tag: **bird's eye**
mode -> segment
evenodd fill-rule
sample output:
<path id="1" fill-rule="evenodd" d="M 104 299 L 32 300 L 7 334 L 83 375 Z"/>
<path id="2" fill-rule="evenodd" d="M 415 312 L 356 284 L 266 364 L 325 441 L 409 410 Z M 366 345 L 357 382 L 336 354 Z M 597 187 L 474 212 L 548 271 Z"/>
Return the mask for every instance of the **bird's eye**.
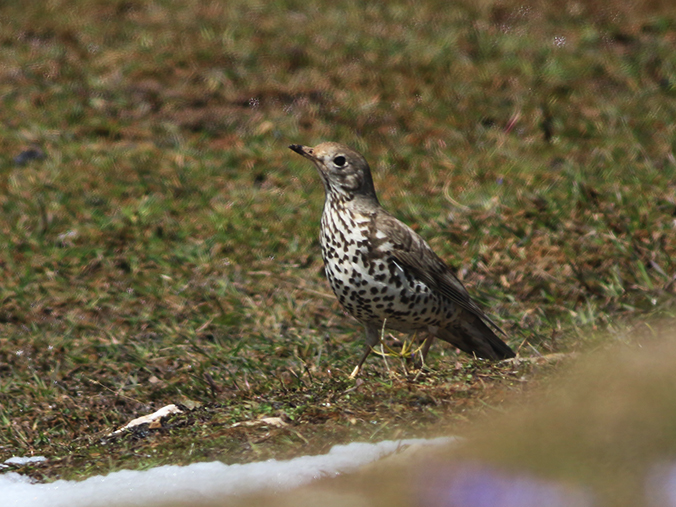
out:
<path id="1" fill-rule="evenodd" d="M 343 156 L 336 156 L 333 160 L 333 162 L 336 166 L 341 167 L 343 167 L 346 163 L 346 158 Z"/>

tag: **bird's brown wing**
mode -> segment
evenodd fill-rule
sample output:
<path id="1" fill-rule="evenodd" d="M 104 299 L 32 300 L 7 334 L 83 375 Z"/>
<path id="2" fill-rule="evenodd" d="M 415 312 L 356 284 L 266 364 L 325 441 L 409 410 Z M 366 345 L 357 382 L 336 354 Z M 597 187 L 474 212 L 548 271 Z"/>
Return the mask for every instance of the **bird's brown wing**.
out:
<path id="1" fill-rule="evenodd" d="M 487 322 L 504 335 L 507 335 L 500 327 L 495 324 L 471 298 L 467 290 L 450 269 L 434 252 L 424 239 L 403 223 L 387 213 L 380 213 L 376 219 L 378 223 L 378 230 L 386 230 L 388 239 L 394 244 L 391 253 L 395 261 L 400 264 L 403 269 L 410 272 L 429 287 L 464 309 L 472 313 Z"/>

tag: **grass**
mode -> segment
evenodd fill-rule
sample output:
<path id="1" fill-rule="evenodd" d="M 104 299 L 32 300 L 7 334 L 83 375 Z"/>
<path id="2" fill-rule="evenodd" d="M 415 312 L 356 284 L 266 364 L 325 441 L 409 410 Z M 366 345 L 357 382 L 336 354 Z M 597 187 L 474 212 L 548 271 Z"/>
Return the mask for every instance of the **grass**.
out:
<path id="1" fill-rule="evenodd" d="M 431 372 L 413 382 L 396 360 L 390 374 L 380 359 L 371 357 L 362 380 L 346 381 L 362 347 L 362 330 L 341 312 L 324 280 L 317 238 L 323 190 L 313 167 L 287 150 L 287 144 L 334 140 L 353 145 L 369 158 L 380 199 L 393 214 L 414 227 L 455 270 L 524 355 L 580 350 L 595 344 L 592 331 L 622 329 L 625 323 L 674 313 L 676 238 L 675 83 L 673 52 L 676 18 L 667 3 L 589 2 L 509 3 L 390 2 L 366 6 L 353 2 L 104 2 L 82 1 L 3 5 L 0 64 L 0 242 L 0 458 L 36 454 L 50 459 L 25 471 L 40 479 L 77 478 L 113 470 L 210 459 L 237 462 L 323 451 L 337 442 L 439 433 L 486 412 L 541 371 L 528 365 L 486 365 L 436 344 L 430 357 Z M 119 438 L 105 437 L 111 430 L 169 403 L 180 403 L 187 412 L 163 422 L 162 430 L 141 429 Z M 235 427 L 231 424 L 271 414 L 287 417 L 289 428 Z M 15 157 L 36 147 L 45 155 L 19 164 Z"/>

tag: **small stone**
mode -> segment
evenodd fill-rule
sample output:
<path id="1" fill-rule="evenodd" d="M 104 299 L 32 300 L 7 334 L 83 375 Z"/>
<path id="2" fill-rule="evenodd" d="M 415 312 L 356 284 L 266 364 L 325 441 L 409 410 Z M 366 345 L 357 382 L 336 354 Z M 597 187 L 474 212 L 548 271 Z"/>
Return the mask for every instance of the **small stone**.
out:
<path id="1" fill-rule="evenodd" d="M 42 160 L 46 158 L 46 154 L 40 149 L 36 147 L 34 147 L 23 151 L 13 159 L 15 164 L 21 166 L 25 165 L 29 162 L 35 160 Z"/>

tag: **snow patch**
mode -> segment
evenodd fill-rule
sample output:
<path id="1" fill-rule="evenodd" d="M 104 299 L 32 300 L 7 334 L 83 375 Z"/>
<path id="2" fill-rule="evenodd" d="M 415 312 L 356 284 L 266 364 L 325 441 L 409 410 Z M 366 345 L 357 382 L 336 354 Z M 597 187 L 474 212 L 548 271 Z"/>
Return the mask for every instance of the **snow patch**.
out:
<path id="1" fill-rule="evenodd" d="M 439 445 L 451 442 L 453 438 L 444 437 L 429 440 L 413 439 L 394 441 L 384 441 L 376 444 L 358 443 L 335 446 L 325 455 L 300 457 L 286 461 L 270 460 L 258 463 L 226 465 L 220 462 L 197 463 L 186 466 L 163 466 L 144 471 L 122 471 L 103 476 L 97 476 L 81 481 L 67 481 L 61 480 L 46 484 L 32 484 L 31 480 L 16 473 L 0 474 L 0 495 L 3 507 L 113 507 L 117 506 L 134 507 L 160 507 L 208 504 L 220 500 L 229 495 L 239 495 L 267 490 L 286 490 L 303 485 L 321 477 L 331 477 L 356 470 L 360 467 L 414 444 Z"/>

